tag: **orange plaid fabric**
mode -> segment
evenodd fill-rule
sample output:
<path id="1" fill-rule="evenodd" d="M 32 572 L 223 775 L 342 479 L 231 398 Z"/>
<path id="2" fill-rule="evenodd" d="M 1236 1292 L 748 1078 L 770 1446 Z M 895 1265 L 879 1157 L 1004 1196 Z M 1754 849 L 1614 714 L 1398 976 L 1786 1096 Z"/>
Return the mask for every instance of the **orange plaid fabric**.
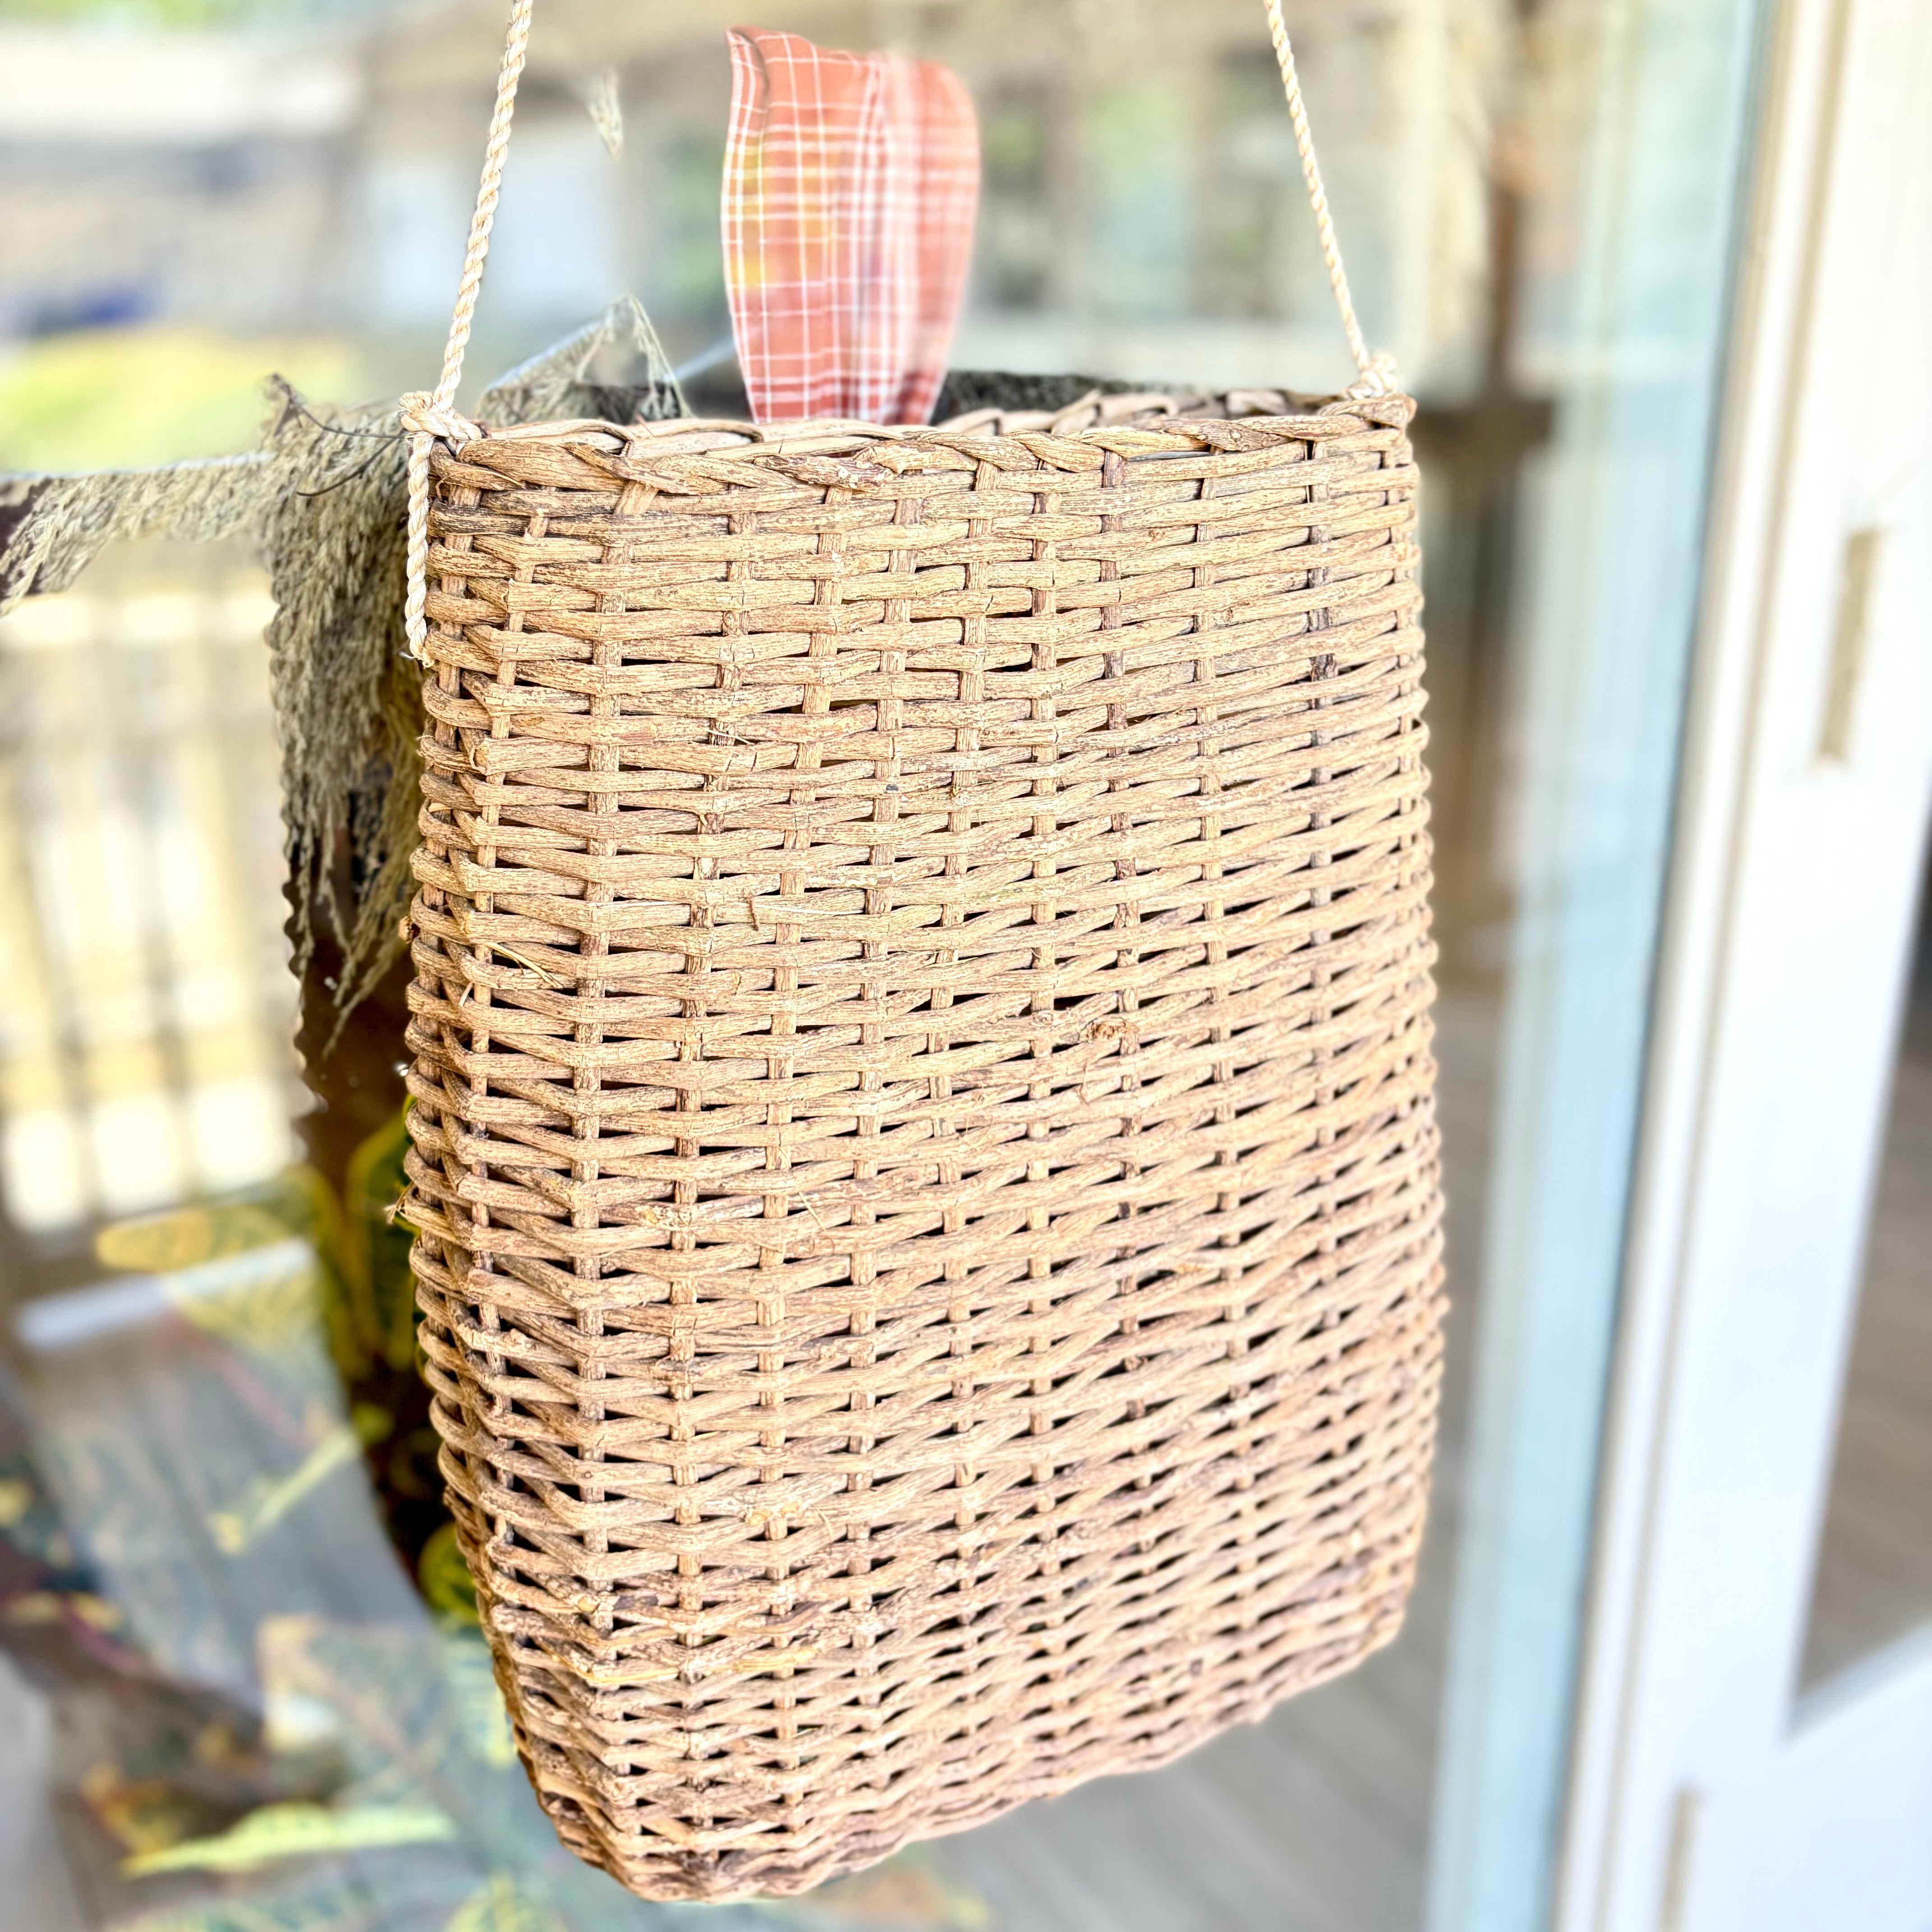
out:
<path id="1" fill-rule="evenodd" d="M 724 256 L 734 330 L 752 414 L 758 422 L 830 417 L 906 424 L 926 422 L 941 384 L 968 267 L 979 184 L 977 128 L 970 100 L 956 76 L 943 65 L 892 54 L 830 52 L 789 32 L 734 28 L 730 35 L 734 82 L 722 200 Z"/>

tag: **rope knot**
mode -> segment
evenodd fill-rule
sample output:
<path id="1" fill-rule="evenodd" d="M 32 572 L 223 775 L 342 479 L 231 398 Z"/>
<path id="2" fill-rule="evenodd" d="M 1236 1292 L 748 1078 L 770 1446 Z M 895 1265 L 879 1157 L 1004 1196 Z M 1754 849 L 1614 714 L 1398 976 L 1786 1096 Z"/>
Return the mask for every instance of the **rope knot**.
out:
<path id="1" fill-rule="evenodd" d="M 408 392 L 401 398 L 401 427 L 413 434 L 439 437 L 458 449 L 469 443 L 482 439 L 488 434 L 482 428 L 425 392 Z"/>
<path id="2" fill-rule="evenodd" d="M 1363 371 L 1361 377 L 1344 392 L 1351 400 L 1394 393 L 1396 388 L 1395 359 L 1389 351 L 1374 351 Z"/>

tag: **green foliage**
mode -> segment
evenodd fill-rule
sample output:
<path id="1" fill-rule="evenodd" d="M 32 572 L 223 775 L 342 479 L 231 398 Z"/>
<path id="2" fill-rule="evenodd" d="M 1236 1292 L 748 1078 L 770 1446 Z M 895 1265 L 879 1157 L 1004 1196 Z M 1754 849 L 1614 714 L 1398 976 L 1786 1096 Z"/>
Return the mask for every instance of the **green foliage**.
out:
<path id="1" fill-rule="evenodd" d="M 0 0 L 0 20 L 80 25 L 131 24 L 176 28 L 199 28 L 308 17 L 332 10 L 314 0 Z"/>
<path id="2" fill-rule="evenodd" d="M 414 1282 L 408 1261 L 413 1232 L 396 1210 L 406 1184 L 404 1160 L 409 1147 L 406 1108 L 357 1148 L 346 1167 L 344 1205 L 357 1268 L 367 1288 L 376 1348 L 392 1368 L 406 1369 L 414 1360 L 416 1310 Z"/>
<path id="3" fill-rule="evenodd" d="M 190 1311 L 204 1325 L 224 1321 L 249 1325 L 256 1346 L 269 1349 L 309 1328 L 319 1310 L 338 1371 L 351 1381 L 362 1373 L 382 1341 L 367 1284 L 367 1260 L 325 1179 L 312 1168 L 298 1165 L 242 1193 L 111 1224 L 96 1237 L 96 1257 L 107 1268 L 166 1275 L 300 1236 L 314 1251 L 315 1264 L 295 1267 L 275 1294 L 263 1284 L 232 1306 L 217 1301 Z M 234 1340 L 250 1340 L 238 1329 Z"/>
<path id="4" fill-rule="evenodd" d="M 475 1586 L 462 1557 L 453 1522 L 446 1522 L 430 1536 L 418 1562 L 418 1577 L 424 1600 L 437 1616 L 452 1623 L 473 1627 L 479 1623 Z"/>
<path id="5" fill-rule="evenodd" d="M 263 410 L 262 382 L 272 371 L 281 370 L 308 394 L 344 396 L 360 387 L 358 357 L 346 344 L 326 338 L 233 340 L 206 330 L 166 326 L 78 331 L 43 338 L 0 361 L 0 470 L 58 471 L 140 466 L 243 452 L 258 444 Z M 1 17 L 21 0 L 0 0 Z"/>
<path id="6" fill-rule="evenodd" d="M 213 1838 L 188 1840 L 128 1859 L 122 1868 L 125 1876 L 136 1877 L 164 1872 L 200 1870 L 228 1873 L 249 1871 L 291 1858 L 453 1840 L 458 1828 L 448 1816 L 432 1806 L 377 1804 L 332 1808 L 304 1801 L 260 1806 L 226 1832 Z"/>

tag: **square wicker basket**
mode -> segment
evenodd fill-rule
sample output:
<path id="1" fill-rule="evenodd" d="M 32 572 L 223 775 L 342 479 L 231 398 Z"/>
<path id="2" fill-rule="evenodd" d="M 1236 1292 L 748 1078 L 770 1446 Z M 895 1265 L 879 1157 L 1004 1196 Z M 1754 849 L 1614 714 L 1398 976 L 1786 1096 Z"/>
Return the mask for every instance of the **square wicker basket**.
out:
<path id="1" fill-rule="evenodd" d="M 1424 1510 L 1440 1326 L 1414 488 L 1401 398 L 1274 416 L 1175 416 L 918 430 L 570 425 L 491 435 L 434 458 L 425 790 L 413 998 L 413 1223 L 444 1467 L 521 1748 L 564 1838 L 651 1896 L 785 1889 L 1100 1772 L 1154 1762 L 1359 1658 L 1397 1627 Z"/>
<path id="2" fill-rule="evenodd" d="M 413 939 L 410 1218 L 445 1475 L 520 1750 L 566 1841 L 652 1898 L 785 1892 L 1097 1773 L 1155 1763 L 1361 1658 L 1397 1628 L 1422 1528 L 1436 1400 L 1442 1302 L 1412 404 L 1369 382 L 1348 398 L 1092 398 L 1057 415 L 988 410 L 938 427 L 572 423 L 490 432 L 419 400 L 417 574 L 429 732 Z"/>

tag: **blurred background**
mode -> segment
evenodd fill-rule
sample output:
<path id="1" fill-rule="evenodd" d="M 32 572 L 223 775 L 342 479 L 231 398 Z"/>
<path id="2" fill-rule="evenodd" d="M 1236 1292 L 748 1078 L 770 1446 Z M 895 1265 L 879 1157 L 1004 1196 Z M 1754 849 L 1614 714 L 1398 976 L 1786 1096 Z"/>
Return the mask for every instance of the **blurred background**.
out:
<path id="1" fill-rule="evenodd" d="M 703 1922 L 1077 1932 L 1524 1932 L 1556 1920 L 1633 1190 L 1720 448 L 1720 406 L 1779 10 L 1739 0 L 1296 0 L 1289 17 L 1361 312 L 1421 400 L 1442 1064 L 1454 1303 L 1444 1436 L 1420 1583 L 1402 1640 L 1362 1670 L 1158 1774 L 1091 1786 L 790 1905 L 706 1909 Z M 700 1914 L 638 1904 L 558 1852 L 522 1784 L 440 1512 L 412 1372 L 401 1238 L 381 1214 L 394 1191 L 394 1039 L 368 1020 L 326 1118 L 300 1078 L 260 562 L 241 542 L 112 545 L 74 586 L 0 618 L 0 1927 L 473 1932 L 648 1927 Z M 423 387 L 439 364 L 501 40 L 499 8 L 460 0 L 0 0 L 0 473 L 128 468 L 250 448 L 272 370 L 320 407 Z M 1348 376 L 1260 8 L 1251 0 L 779 0 L 754 20 L 838 46 L 904 46 L 953 64 L 978 105 L 986 167 L 974 269 L 954 364 L 1208 386 L 1340 387 Z M 735 0 L 540 6 L 466 393 L 634 291 L 696 383 L 728 338 L 717 219 Z M 1802 1651 L 1805 1688 L 1840 1681 L 1932 1616 L 1932 951 L 1922 941 L 1870 1110 L 1869 1257 Z M 626 136 L 614 156 L 585 107 L 614 69 Z"/>

